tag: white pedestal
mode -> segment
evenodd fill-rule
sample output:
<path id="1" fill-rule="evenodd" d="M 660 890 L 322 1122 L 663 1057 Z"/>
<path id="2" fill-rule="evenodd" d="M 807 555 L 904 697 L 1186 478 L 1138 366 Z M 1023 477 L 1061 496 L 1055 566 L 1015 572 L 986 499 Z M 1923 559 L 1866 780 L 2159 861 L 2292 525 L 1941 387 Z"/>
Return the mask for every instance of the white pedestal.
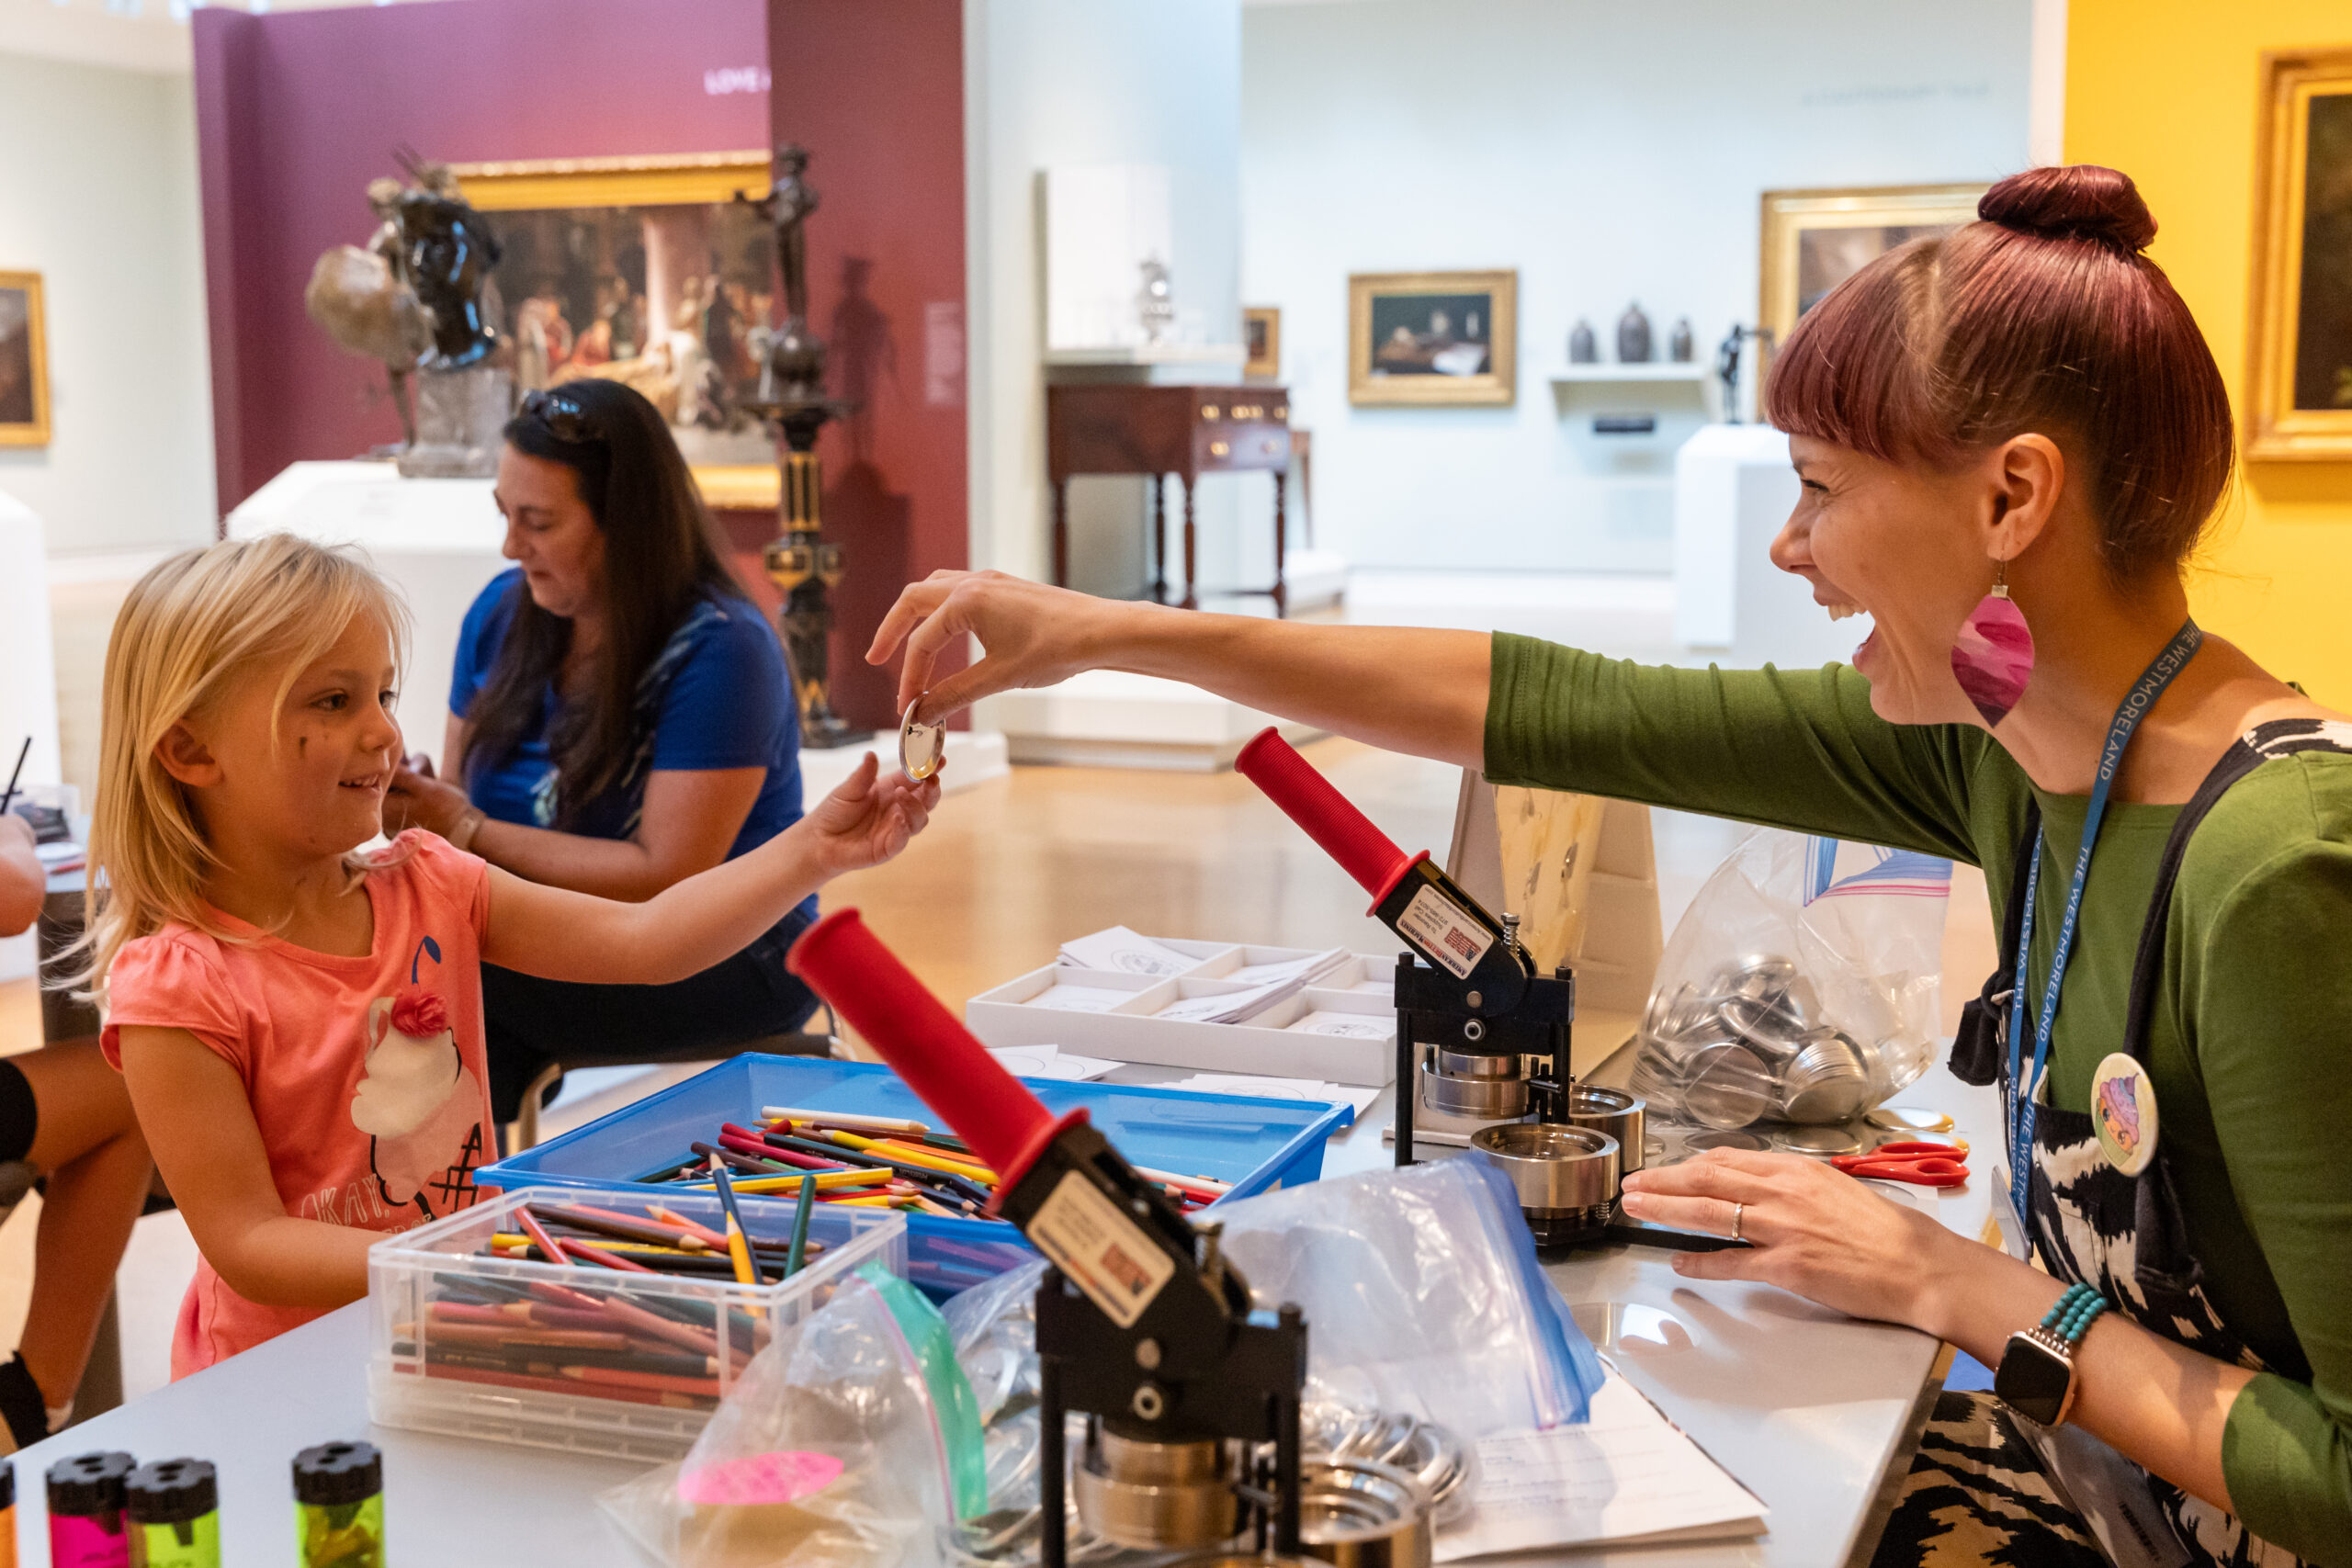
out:
<path id="1" fill-rule="evenodd" d="M 1794 669 L 1849 660 L 1866 626 L 1831 622 L 1803 578 L 1780 570 L 1770 559 L 1770 546 L 1790 515 L 1801 492 L 1798 479 L 1789 466 L 1788 437 L 1766 425 L 1714 425 L 1702 427 L 1677 454 L 1675 487 L 1675 641 L 1719 653 L 1725 665 L 1751 667 L 1769 662 Z"/>
<path id="2" fill-rule="evenodd" d="M 1091 671 L 1050 687 L 1002 694 L 980 704 L 986 724 L 1003 732 L 1012 761 L 1213 772 L 1229 767 L 1242 743 L 1275 720 L 1269 716 L 1181 682 L 1110 671 Z M 1282 721 L 1277 725 L 1284 738 L 1296 742 L 1324 733 L 1311 727 Z"/>
<path id="3" fill-rule="evenodd" d="M 322 543 L 356 545 L 401 593 L 413 621 L 397 712 L 408 749 L 439 755 L 443 748 L 455 651 L 463 616 L 482 588 L 510 564 L 502 556 L 504 530 L 489 479 L 401 479 L 389 462 L 344 461 L 294 463 L 237 508 L 227 522 L 232 539 L 287 530 Z M 951 792 L 1005 772 L 1001 740 L 994 737 L 954 736 L 942 784 Z M 813 800 L 841 782 L 866 748 L 802 751 L 806 798 Z M 895 763 L 895 736 L 876 738 L 885 761 Z"/>
<path id="4" fill-rule="evenodd" d="M 31 739 L 18 785 L 53 784 L 61 781 L 56 678 L 43 526 L 38 515 L 12 497 L 0 492 L 0 788 L 4 788 L 27 739 Z M 0 981 L 30 976 L 37 965 L 34 936 L 28 933 L 0 941 Z"/>

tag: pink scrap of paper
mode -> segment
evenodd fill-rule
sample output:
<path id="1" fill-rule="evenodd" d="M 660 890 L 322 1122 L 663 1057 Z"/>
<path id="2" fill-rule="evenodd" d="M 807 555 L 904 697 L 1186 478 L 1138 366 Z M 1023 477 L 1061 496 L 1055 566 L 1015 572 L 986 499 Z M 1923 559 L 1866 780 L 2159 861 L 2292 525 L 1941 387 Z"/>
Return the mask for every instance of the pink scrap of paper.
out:
<path id="1" fill-rule="evenodd" d="M 790 1503 L 820 1492 L 833 1483 L 844 1471 L 844 1461 L 832 1455 L 809 1451 L 786 1450 L 768 1452 L 707 1465 L 681 1474 L 677 1491 L 682 1503 L 699 1506 L 760 1506 Z"/>

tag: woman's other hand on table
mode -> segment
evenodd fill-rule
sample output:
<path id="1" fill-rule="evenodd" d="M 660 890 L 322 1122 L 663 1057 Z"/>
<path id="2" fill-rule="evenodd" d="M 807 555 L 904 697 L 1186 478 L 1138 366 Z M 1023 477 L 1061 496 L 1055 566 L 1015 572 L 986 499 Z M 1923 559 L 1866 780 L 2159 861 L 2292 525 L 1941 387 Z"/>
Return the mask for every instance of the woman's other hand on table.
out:
<path id="1" fill-rule="evenodd" d="M 382 804 L 383 829 L 387 837 L 394 837 L 409 828 L 422 827 L 447 839 L 471 807 L 465 790 L 403 764 L 397 768 Z"/>
<path id="2" fill-rule="evenodd" d="M 1970 1246 L 1927 1215 L 1872 1192 L 1864 1183 L 1805 1156 L 1713 1149 L 1682 1163 L 1634 1172 L 1624 1183 L 1623 1209 L 1630 1217 L 1672 1229 L 1729 1236 L 1735 1235 L 1734 1204 L 1740 1205 L 1736 1233 L 1750 1247 L 1676 1254 L 1674 1268 L 1690 1278 L 1744 1280 L 1774 1284 L 1853 1316 L 1926 1326 L 1938 1281 L 1956 1261 L 1951 1249 Z"/>
<path id="3" fill-rule="evenodd" d="M 915 784 L 896 770 L 882 773 L 876 756 L 870 751 L 842 784 L 817 803 L 791 831 L 804 834 L 826 877 L 877 865 L 896 856 L 925 827 L 941 794 L 936 777 Z"/>
<path id="4" fill-rule="evenodd" d="M 1097 663 L 1110 618 L 1130 607 L 996 572 L 941 570 L 904 590 L 876 631 L 865 658 L 870 664 L 883 665 L 904 644 L 905 656 L 899 686 L 898 709 L 928 692 L 921 719 L 932 723 L 1000 691 L 1052 684 Z M 933 683 L 935 663 L 967 633 L 972 636 L 985 652 L 978 661 Z"/>

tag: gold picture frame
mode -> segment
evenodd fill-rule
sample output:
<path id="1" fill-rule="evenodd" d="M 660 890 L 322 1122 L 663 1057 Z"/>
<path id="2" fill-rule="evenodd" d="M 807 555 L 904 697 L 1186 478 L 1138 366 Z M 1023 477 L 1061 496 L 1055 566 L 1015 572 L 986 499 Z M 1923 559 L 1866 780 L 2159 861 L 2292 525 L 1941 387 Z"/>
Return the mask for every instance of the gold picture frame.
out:
<path id="1" fill-rule="evenodd" d="M 771 153 L 763 149 L 693 155 L 640 156 L 455 164 L 451 167 L 465 198 L 483 212 L 544 212 L 594 208 L 704 207 L 764 197 L 772 189 Z M 693 472 L 707 505 L 714 509 L 771 511 L 781 505 L 781 481 L 774 463 L 694 464 Z"/>
<path id="2" fill-rule="evenodd" d="M 1989 186 L 1980 182 L 1910 186 L 1771 190 L 1761 196 L 1758 324 L 1768 332 L 1767 364 L 1771 346 L 1785 343 L 1806 308 L 1871 259 L 1911 239 L 1950 231 L 1977 219 L 1977 206 Z"/>
<path id="3" fill-rule="evenodd" d="M 35 272 L 0 271 L 0 446 L 43 446 L 51 441 L 50 391 L 46 361 L 45 312 L 41 274 Z"/>
<path id="4" fill-rule="evenodd" d="M 1277 307 L 1246 307 L 1242 308 L 1242 338 L 1246 355 L 1243 369 L 1244 378 L 1275 380 L 1280 378 L 1281 349 L 1281 310 Z"/>
<path id="5" fill-rule="evenodd" d="M 1516 269 L 1353 275 L 1350 278 L 1349 399 L 1356 406 L 1507 407 L 1516 403 Z"/>
<path id="6" fill-rule="evenodd" d="M 2250 296 L 2248 397 L 2245 456 L 2252 460 L 2352 460 L 2352 288 L 2339 265 L 2305 273 L 2305 252 L 2316 237 L 2330 250 L 2352 238 L 2352 48 L 2272 51 L 2262 55 Z M 2327 204 L 2315 212 L 2311 201 L 2316 188 Z"/>

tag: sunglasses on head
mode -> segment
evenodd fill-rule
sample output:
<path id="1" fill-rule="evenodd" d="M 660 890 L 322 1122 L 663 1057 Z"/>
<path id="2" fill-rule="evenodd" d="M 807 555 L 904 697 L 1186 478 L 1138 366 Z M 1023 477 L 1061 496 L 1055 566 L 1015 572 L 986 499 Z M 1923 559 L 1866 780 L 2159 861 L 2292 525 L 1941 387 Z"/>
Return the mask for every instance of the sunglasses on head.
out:
<path id="1" fill-rule="evenodd" d="M 562 393 L 538 390 L 528 393 L 522 403 L 522 412 L 544 425 L 557 440 L 570 446 L 601 440 L 603 436 L 591 421 L 586 412 L 574 400 Z"/>

